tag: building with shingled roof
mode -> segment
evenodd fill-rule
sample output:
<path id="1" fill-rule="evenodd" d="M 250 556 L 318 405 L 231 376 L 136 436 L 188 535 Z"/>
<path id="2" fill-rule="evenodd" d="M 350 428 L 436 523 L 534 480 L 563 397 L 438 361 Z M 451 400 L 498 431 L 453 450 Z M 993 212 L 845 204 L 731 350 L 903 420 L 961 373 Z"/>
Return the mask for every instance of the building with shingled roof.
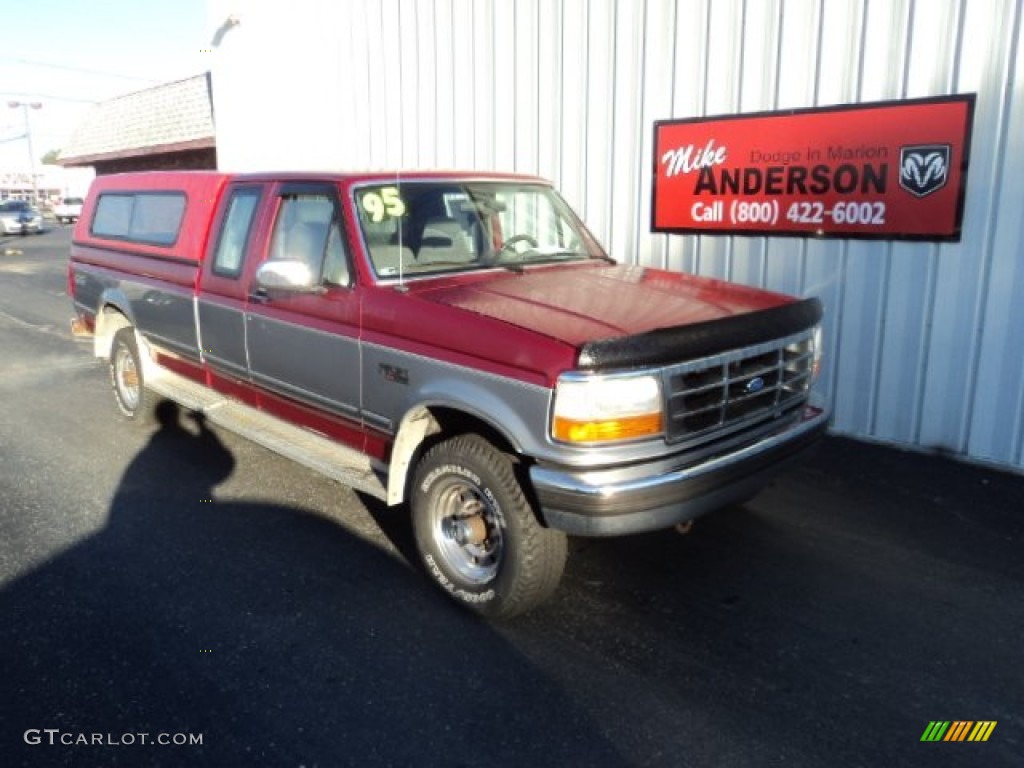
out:
<path id="1" fill-rule="evenodd" d="M 66 167 L 93 166 L 97 175 L 134 171 L 172 169 L 213 169 L 217 167 L 215 138 L 209 72 L 196 76 L 135 92 L 96 104 L 76 129 L 57 162 Z"/>

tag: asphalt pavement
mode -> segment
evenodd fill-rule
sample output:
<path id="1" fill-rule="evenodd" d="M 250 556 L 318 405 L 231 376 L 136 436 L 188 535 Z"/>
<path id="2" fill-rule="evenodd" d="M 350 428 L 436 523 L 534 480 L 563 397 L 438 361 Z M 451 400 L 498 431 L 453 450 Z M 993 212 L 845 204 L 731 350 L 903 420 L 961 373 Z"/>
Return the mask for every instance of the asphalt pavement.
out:
<path id="1" fill-rule="evenodd" d="M 746 505 L 703 517 L 685 537 L 672 531 L 608 540 L 572 539 L 565 581 L 549 605 L 505 625 L 489 625 L 470 617 L 434 590 L 413 564 L 410 532 L 402 514 L 177 411 L 164 426 L 137 427 L 117 418 L 104 369 L 67 330 L 66 261 L 67 227 L 1 244 L 0 262 L 0 765 L 7 766 L 731 766 L 1021 766 L 1024 758 L 1024 476 L 836 437 Z M 985 742 L 921 741 L 932 721 L 996 722 Z"/>

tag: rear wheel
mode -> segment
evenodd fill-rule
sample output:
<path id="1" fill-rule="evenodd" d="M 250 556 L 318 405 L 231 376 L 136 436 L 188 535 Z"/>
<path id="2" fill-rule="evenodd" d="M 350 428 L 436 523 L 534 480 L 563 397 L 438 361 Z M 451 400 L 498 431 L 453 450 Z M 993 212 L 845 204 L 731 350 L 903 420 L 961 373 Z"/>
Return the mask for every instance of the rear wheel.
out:
<path id="1" fill-rule="evenodd" d="M 461 435 L 442 442 L 427 452 L 417 467 L 411 497 L 413 525 L 418 550 L 428 575 L 451 597 L 474 612 L 490 618 L 506 618 L 533 608 L 549 597 L 560 581 L 566 558 L 566 535 L 541 526 L 515 475 L 512 460 L 479 435 Z"/>
<path id="2" fill-rule="evenodd" d="M 118 409 L 123 416 L 134 421 L 146 422 L 152 420 L 156 397 L 145 389 L 142 364 L 134 327 L 125 327 L 116 332 L 113 340 L 109 362 L 109 367 L 112 387 Z"/>

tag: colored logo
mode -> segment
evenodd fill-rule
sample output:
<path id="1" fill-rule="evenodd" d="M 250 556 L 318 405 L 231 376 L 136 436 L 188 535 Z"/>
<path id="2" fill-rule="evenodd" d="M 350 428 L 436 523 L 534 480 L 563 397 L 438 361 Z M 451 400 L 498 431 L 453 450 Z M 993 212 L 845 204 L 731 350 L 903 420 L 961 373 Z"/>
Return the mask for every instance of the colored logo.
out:
<path id="1" fill-rule="evenodd" d="M 755 394 L 761 391 L 765 388 L 765 381 L 762 377 L 758 376 L 749 380 L 744 389 L 747 394 Z"/>
<path id="2" fill-rule="evenodd" d="M 988 741 L 998 721 L 930 721 L 921 738 L 922 742 L 953 741 L 957 742 L 970 741 L 975 742 Z"/>
<path id="3" fill-rule="evenodd" d="M 900 186 L 914 196 L 921 198 L 933 193 L 944 187 L 948 180 L 951 149 L 950 145 L 919 145 L 917 146 L 903 146 L 900 150 Z"/>

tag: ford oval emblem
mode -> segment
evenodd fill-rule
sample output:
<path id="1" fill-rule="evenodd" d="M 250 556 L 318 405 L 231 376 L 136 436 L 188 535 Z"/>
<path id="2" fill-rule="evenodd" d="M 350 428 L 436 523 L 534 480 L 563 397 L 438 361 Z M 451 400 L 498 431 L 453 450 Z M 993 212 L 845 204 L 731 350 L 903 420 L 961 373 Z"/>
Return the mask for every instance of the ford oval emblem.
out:
<path id="1" fill-rule="evenodd" d="M 762 377 L 758 376 L 749 380 L 746 385 L 744 391 L 748 394 L 755 394 L 761 391 L 765 388 L 765 381 Z"/>

